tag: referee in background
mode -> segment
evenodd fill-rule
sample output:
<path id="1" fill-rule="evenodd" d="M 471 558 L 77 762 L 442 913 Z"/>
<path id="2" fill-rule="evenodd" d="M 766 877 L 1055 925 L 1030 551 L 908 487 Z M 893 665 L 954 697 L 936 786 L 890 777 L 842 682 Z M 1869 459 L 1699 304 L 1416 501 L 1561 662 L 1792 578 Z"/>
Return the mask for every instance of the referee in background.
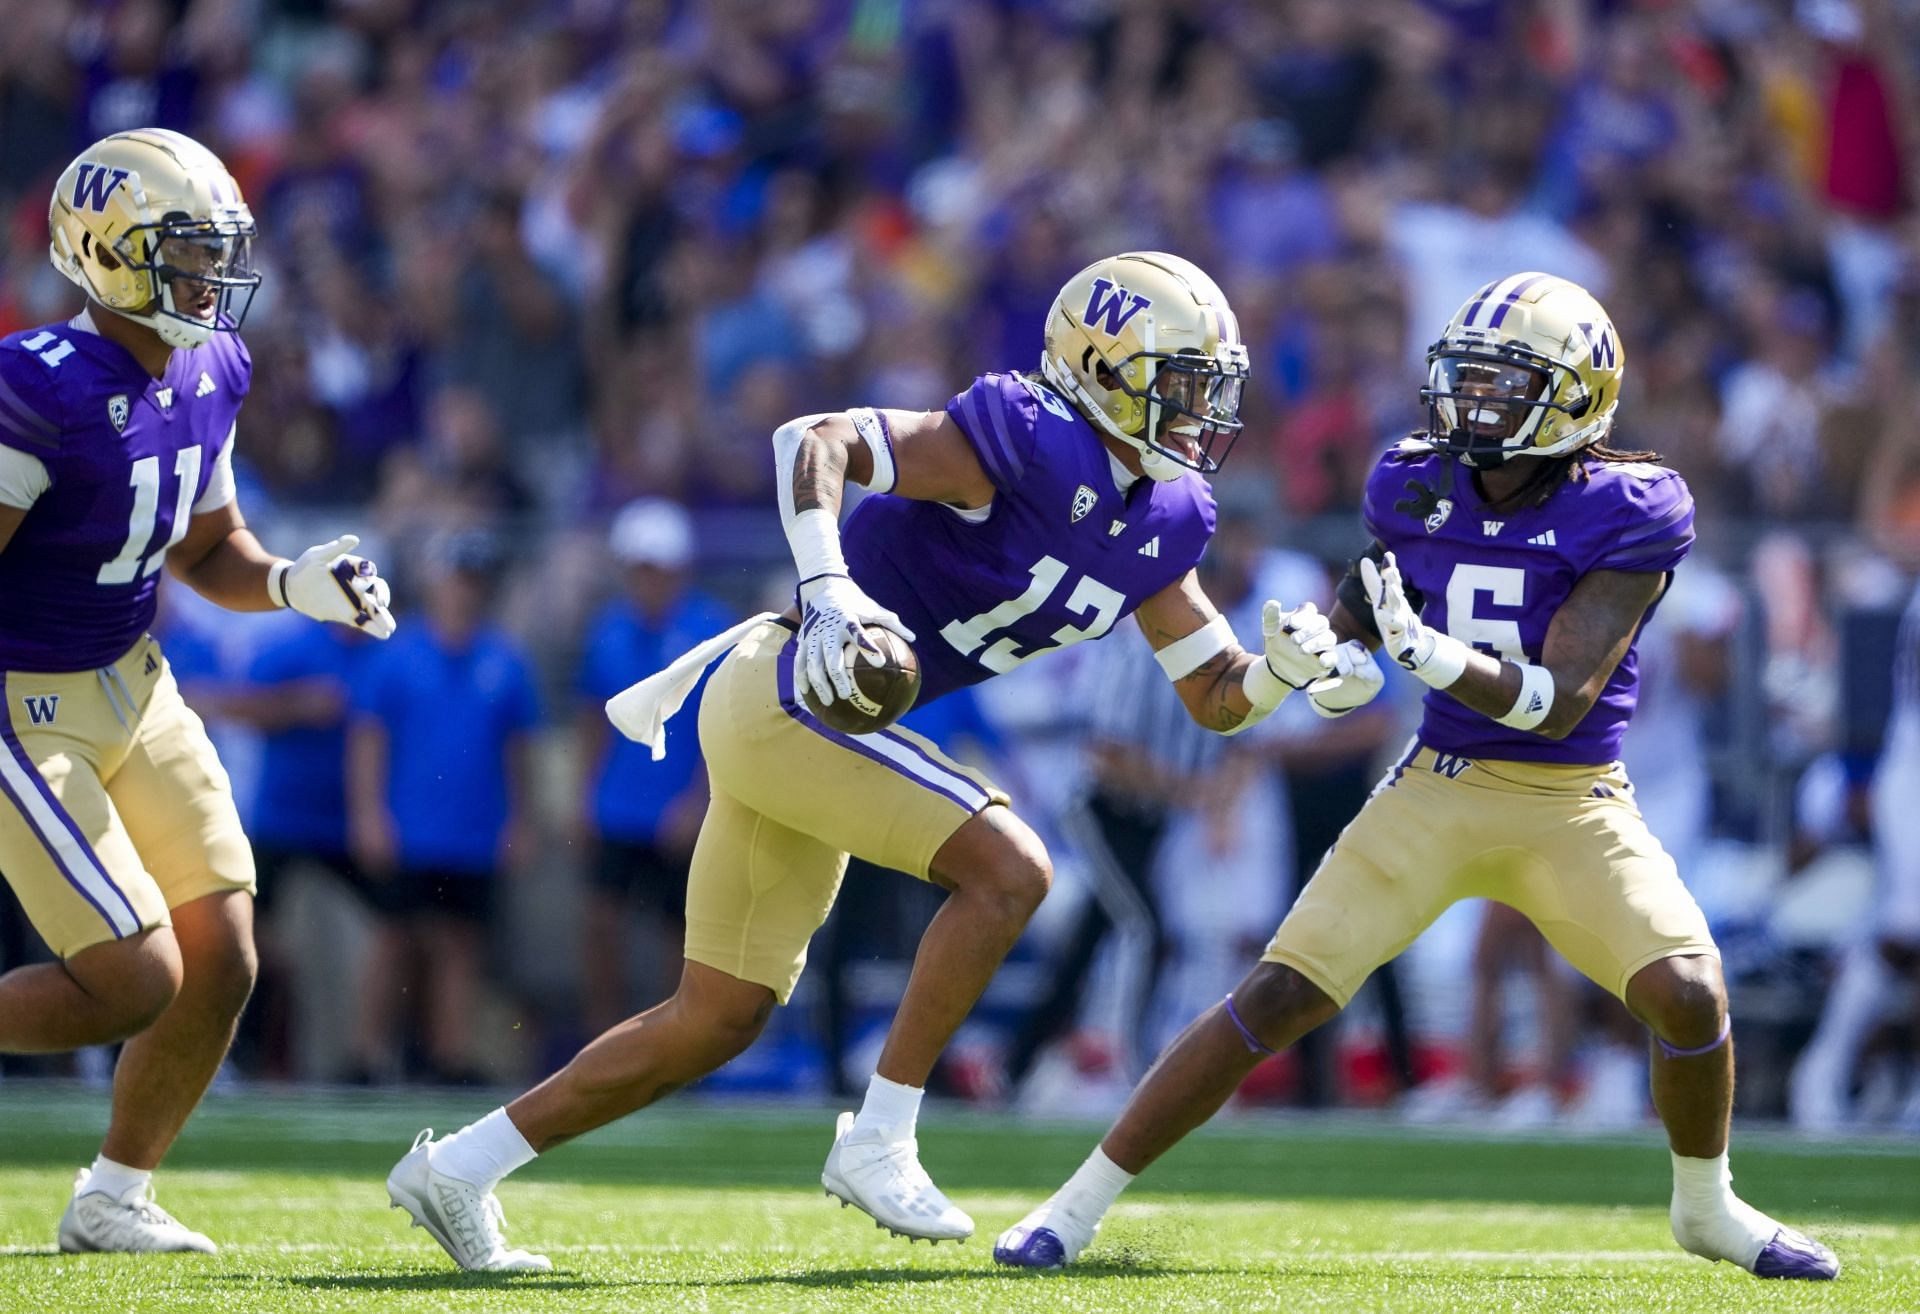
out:
<path id="1" fill-rule="evenodd" d="M 1084 856 L 1094 886 L 1065 937 L 1037 1004 L 1014 1035 L 1004 1073 L 1009 1092 L 1018 1089 L 1042 1049 L 1071 1030 L 1097 951 L 1111 932 L 1122 935 L 1119 968 L 1123 1061 L 1133 1079 L 1144 1071 L 1146 1025 L 1150 1001 L 1168 948 L 1164 915 L 1150 883 L 1156 854 L 1172 818 L 1196 799 L 1195 784 L 1218 769 L 1227 748 L 1224 739 L 1195 725 L 1147 643 L 1093 644 L 1086 655 L 1084 706 L 1092 708 L 1087 727 L 1089 778 L 1085 794 L 1060 817 L 1063 831 Z"/>

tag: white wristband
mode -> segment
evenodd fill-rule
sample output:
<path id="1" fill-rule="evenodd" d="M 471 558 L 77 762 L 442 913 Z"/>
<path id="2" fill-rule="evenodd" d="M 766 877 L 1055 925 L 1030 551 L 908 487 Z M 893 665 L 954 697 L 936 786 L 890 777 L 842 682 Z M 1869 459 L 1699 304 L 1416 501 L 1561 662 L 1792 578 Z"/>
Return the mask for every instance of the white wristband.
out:
<path id="1" fill-rule="evenodd" d="M 1242 683 L 1242 690 L 1256 715 L 1264 716 L 1272 712 L 1288 696 L 1297 690 L 1274 672 L 1269 662 L 1262 656 L 1248 667 Z"/>
<path id="2" fill-rule="evenodd" d="M 1515 663 L 1522 674 L 1522 686 L 1513 706 L 1506 714 L 1496 719 L 1499 724 L 1524 731 L 1533 731 L 1548 717 L 1554 701 L 1555 687 L 1551 673 L 1542 666 L 1526 663 Z"/>
<path id="3" fill-rule="evenodd" d="M 269 600 L 275 608 L 285 609 L 290 605 L 286 595 L 285 584 L 285 577 L 292 565 L 291 561 L 282 559 L 274 562 L 270 567 L 267 579 L 267 593 Z"/>
<path id="4" fill-rule="evenodd" d="M 1433 641 L 1432 649 L 1425 660 L 1410 668 L 1410 673 L 1430 687 L 1440 690 L 1445 690 L 1459 680 L 1464 673 L 1472 650 L 1468 645 L 1446 633 L 1428 628 L 1427 633 Z"/>
<path id="5" fill-rule="evenodd" d="M 1170 681 L 1178 682 L 1234 644 L 1236 639 L 1225 616 L 1216 615 L 1207 625 L 1155 652 L 1155 656 Z"/>
<path id="6" fill-rule="evenodd" d="M 798 512 L 787 524 L 787 536 L 798 570 L 800 583 L 804 584 L 816 578 L 833 575 L 848 576 L 849 571 L 843 554 L 836 515 L 817 507 Z"/>

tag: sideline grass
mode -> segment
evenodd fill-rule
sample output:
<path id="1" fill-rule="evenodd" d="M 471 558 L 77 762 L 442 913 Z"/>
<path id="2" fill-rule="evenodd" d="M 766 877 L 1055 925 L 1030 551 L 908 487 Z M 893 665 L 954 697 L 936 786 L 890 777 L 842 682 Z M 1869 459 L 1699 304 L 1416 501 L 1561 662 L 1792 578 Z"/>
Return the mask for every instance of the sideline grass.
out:
<path id="1" fill-rule="evenodd" d="M 159 1180 L 162 1203 L 224 1244 L 219 1257 L 57 1256 L 51 1234 L 75 1168 L 94 1153 L 105 1106 L 94 1094 L 16 1086 L 0 1090 L 0 1311 L 115 1311 L 742 1310 L 966 1310 L 1689 1311 L 1920 1311 L 1920 1144 L 1815 1144 L 1746 1136 L 1734 1159 L 1743 1194 L 1835 1245 L 1847 1270 L 1834 1285 L 1772 1285 L 1682 1256 L 1667 1237 L 1665 1153 L 1653 1135 L 1593 1141 L 1478 1141 L 1339 1122 L 1241 1121 L 1193 1138 L 1127 1196 L 1084 1266 L 1063 1277 L 1003 1273 L 990 1264 L 991 1237 L 1064 1178 L 1098 1136 L 1096 1127 L 1005 1128 L 988 1119 L 935 1110 L 922 1131 L 928 1167 L 975 1217 L 983 1234 L 966 1247 L 908 1247 L 825 1200 L 816 1183 L 832 1119 L 819 1110 L 717 1108 L 680 1100 L 568 1148 L 518 1175 L 503 1193 L 514 1241 L 551 1254 L 556 1273 L 516 1279 L 454 1272 L 431 1241 L 384 1207 L 383 1173 L 420 1125 L 456 1126 L 487 1103 L 470 1097 L 234 1096 L 209 1101 Z"/>

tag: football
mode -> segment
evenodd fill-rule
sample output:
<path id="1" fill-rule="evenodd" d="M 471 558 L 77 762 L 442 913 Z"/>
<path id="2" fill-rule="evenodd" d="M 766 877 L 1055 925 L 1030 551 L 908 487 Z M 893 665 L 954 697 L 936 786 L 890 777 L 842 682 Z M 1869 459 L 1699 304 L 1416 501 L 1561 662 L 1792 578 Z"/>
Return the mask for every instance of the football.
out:
<path id="1" fill-rule="evenodd" d="M 812 689 L 802 681 L 802 698 L 808 710 L 831 729 L 854 735 L 871 733 L 892 724 L 914 704 L 921 684 L 917 657 L 908 643 L 890 631 L 870 626 L 865 632 L 881 651 L 882 664 L 874 665 L 871 655 L 850 645 L 847 651 L 848 665 L 854 676 L 855 694 L 851 699 L 837 699 L 826 705 L 819 704 Z"/>

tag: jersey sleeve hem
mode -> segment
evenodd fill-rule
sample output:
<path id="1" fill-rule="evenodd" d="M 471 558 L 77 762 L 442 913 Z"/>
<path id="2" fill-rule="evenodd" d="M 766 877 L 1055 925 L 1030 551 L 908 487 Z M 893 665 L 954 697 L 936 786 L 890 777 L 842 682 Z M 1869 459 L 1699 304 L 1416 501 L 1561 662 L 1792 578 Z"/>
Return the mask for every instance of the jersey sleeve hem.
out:
<path id="1" fill-rule="evenodd" d="M 237 423 L 230 430 L 219 452 L 205 489 L 192 506 L 192 513 L 196 515 L 220 509 L 232 503 L 238 494 L 232 463 L 232 457 L 237 427 Z"/>
<path id="2" fill-rule="evenodd" d="M 31 454 L 8 446 L 0 445 L 0 505 L 24 511 L 30 509 L 52 484 L 45 463 Z"/>

